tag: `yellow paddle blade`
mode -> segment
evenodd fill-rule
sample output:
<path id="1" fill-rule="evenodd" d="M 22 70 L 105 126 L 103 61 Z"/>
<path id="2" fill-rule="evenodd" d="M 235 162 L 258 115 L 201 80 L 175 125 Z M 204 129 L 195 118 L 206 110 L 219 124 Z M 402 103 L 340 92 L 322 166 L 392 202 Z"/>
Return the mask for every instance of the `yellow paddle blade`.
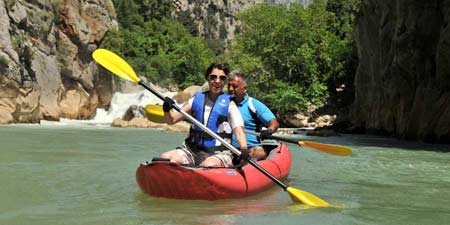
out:
<path id="1" fill-rule="evenodd" d="M 145 110 L 146 116 L 150 121 L 158 123 L 165 123 L 164 113 L 161 105 L 149 104 L 147 106 L 146 104 Z"/>
<path id="2" fill-rule="evenodd" d="M 287 187 L 286 191 L 289 193 L 292 200 L 301 203 L 311 206 L 318 207 L 327 207 L 331 206 L 330 204 L 316 196 L 308 192 L 290 187 Z"/>
<path id="3" fill-rule="evenodd" d="M 95 61 L 111 72 L 123 78 L 133 82 L 137 83 L 141 80 L 140 79 L 136 74 L 130 65 L 123 59 L 116 54 L 108 50 L 104 49 L 98 49 L 94 51 L 92 55 Z"/>
<path id="4" fill-rule="evenodd" d="M 299 141 L 298 143 L 299 145 L 308 147 L 320 151 L 339 156 L 347 156 L 352 154 L 352 150 L 350 148 L 343 146 L 328 144 L 319 143 L 315 142 L 305 141 Z"/>

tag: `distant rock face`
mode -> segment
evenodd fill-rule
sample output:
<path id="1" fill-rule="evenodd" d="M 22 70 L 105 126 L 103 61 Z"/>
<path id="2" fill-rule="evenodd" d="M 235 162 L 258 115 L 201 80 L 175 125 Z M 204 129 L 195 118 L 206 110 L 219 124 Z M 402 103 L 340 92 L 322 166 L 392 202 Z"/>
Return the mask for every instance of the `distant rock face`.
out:
<path id="1" fill-rule="evenodd" d="M 311 4 L 313 0 L 205 0 L 201 1 L 185 0 L 177 0 L 176 3 L 177 7 L 175 15 L 190 31 L 192 33 L 204 37 L 208 40 L 219 40 L 224 42 L 219 44 L 225 48 L 230 44 L 238 30 L 241 23 L 237 18 L 238 13 L 254 5 L 263 3 L 272 4 L 281 4 L 285 5 L 294 4 L 300 4 L 305 6 L 305 7 Z"/>
<path id="2" fill-rule="evenodd" d="M 82 119 L 87 118 L 94 114 L 97 106 L 109 103 L 113 87 L 112 77 L 97 77 L 97 67 L 91 57 L 91 53 L 96 49 L 97 45 L 108 31 L 117 26 L 114 7 L 111 0 L 69 1 L 54 1 L 48 0 L 30 1 L 18 0 L 14 1 L 0 0 L 0 123 L 36 122 L 42 119 L 57 120 L 61 117 Z"/>
<path id="3" fill-rule="evenodd" d="M 418 1 L 396 0 L 391 1 L 377 0 L 363 0 L 355 32 L 358 49 L 359 63 L 355 80 L 355 101 L 350 115 L 355 129 L 360 129 L 366 132 L 381 132 L 408 139 L 421 140 L 431 142 L 450 143 L 450 2 L 441 0 Z"/>
<path id="4" fill-rule="evenodd" d="M 267 2 L 264 0 L 207 0 L 203 1 L 181 0 L 177 1 L 177 9 L 175 14 L 182 23 L 188 26 L 191 33 L 197 34 L 211 40 L 224 40 L 227 45 L 234 37 L 237 28 L 240 23 L 236 18 L 238 12 L 248 8 L 256 4 Z"/>

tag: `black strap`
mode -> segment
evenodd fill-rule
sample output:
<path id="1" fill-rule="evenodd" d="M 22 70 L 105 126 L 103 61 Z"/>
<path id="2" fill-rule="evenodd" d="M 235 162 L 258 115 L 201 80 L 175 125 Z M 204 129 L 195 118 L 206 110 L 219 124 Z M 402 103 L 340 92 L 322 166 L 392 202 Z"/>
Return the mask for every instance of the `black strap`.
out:
<path id="1" fill-rule="evenodd" d="M 208 147 L 204 148 L 204 151 L 209 152 L 221 151 L 225 151 L 228 150 L 225 146 L 221 145 L 222 146 L 218 146 Z"/>
<path id="2" fill-rule="evenodd" d="M 190 128 L 189 135 L 196 138 L 213 138 L 212 136 L 207 133 L 202 131 L 198 131 L 191 129 Z M 222 138 L 232 138 L 232 134 L 226 133 L 215 133 Z"/>
<path id="3" fill-rule="evenodd" d="M 220 151 L 224 151 L 228 150 L 225 146 L 221 145 L 220 146 L 204 147 L 199 147 L 194 144 L 196 143 L 191 142 L 189 138 L 188 138 L 186 139 L 185 140 L 185 144 L 189 149 L 191 151 L 194 153 L 201 152 L 199 151 L 211 152 Z"/>

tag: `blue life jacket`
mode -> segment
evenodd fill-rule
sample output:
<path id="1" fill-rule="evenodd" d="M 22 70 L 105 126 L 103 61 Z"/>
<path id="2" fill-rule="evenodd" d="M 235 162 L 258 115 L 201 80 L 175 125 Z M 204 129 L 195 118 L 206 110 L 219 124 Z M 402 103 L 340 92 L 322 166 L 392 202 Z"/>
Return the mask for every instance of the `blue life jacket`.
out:
<path id="1" fill-rule="evenodd" d="M 224 93 L 219 95 L 212 108 L 206 125 L 209 129 L 217 134 L 223 138 L 231 139 L 232 133 L 218 133 L 219 127 L 222 123 L 228 123 L 228 109 L 230 102 L 230 96 Z M 189 136 L 186 140 L 186 144 L 194 151 L 218 151 L 226 149 L 222 144 L 205 132 L 199 127 L 195 125 L 192 125 Z M 194 99 L 191 108 L 192 114 L 194 118 L 203 124 L 204 118 L 204 113 L 207 95 L 208 92 L 197 92 L 194 97 Z"/>

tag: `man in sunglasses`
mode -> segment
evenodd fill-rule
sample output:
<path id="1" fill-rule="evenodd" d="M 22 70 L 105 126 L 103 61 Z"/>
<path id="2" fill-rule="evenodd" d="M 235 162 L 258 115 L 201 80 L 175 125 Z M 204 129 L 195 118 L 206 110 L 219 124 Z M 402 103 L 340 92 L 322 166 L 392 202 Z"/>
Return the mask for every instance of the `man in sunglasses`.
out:
<path id="1" fill-rule="evenodd" d="M 241 115 L 235 103 L 231 101 L 231 97 L 223 92 L 224 87 L 228 78 L 229 72 L 228 64 L 222 63 L 213 63 L 207 69 L 205 73 L 205 77 L 208 83 L 209 91 L 203 92 L 197 92 L 181 109 L 190 114 L 218 135 L 231 143 L 232 134 L 233 132 L 240 147 L 242 153 L 241 157 L 248 157 L 247 145 L 244 130 L 244 123 Z M 231 151 L 222 145 L 220 141 L 215 139 L 205 132 L 199 127 L 193 124 L 183 146 L 176 149 L 161 154 L 162 158 L 170 159 L 171 162 L 179 164 L 193 164 L 208 167 L 229 167 L 233 166 Z M 163 106 L 164 116 L 167 124 L 174 124 L 184 119 L 183 115 L 177 111 L 171 110 L 174 103 L 172 99 L 166 97 Z"/>
<path id="2" fill-rule="evenodd" d="M 228 83 L 228 91 L 232 96 L 238 107 L 244 120 L 244 124 L 245 130 L 256 132 L 260 132 L 259 138 L 251 134 L 246 135 L 247 144 L 249 151 L 249 156 L 254 159 L 259 160 L 267 158 L 267 154 L 261 145 L 260 140 L 270 137 L 279 127 L 279 123 L 274 115 L 268 107 L 258 100 L 251 97 L 247 94 L 248 86 L 246 77 L 244 73 L 239 71 L 231 73 Z M 239 141 L 233 135 L 233 145 L 239 147 Z M 261 130 L 264 125 L 268 129 Z"/>

